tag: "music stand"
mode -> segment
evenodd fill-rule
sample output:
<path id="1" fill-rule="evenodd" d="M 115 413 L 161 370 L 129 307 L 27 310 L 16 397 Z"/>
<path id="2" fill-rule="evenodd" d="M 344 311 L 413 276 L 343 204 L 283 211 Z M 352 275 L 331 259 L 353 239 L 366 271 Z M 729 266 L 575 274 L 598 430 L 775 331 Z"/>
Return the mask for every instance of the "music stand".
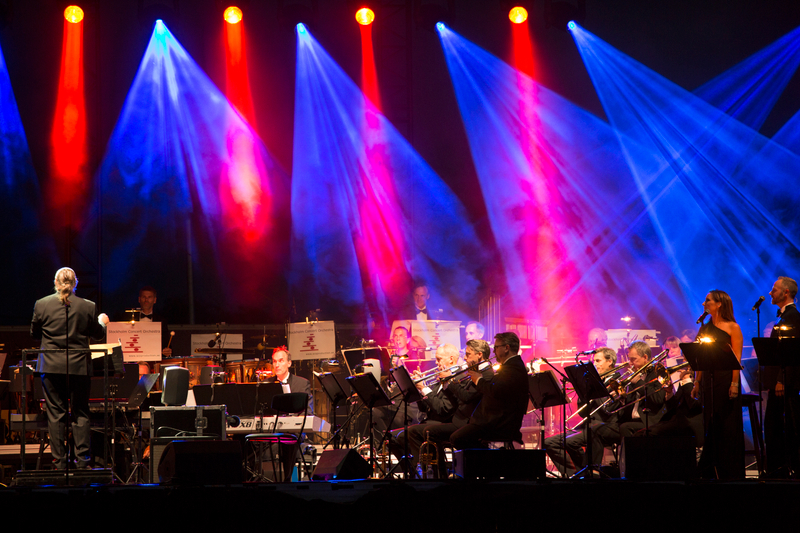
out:
<path id="1" fill-rule="evenodd" d="M 404 365 L 390 369 L 390 374 L 392 378 L 397 384 L 404 402 L 404 439 L 403 462 L 403 468 L 405 479 L 409 479 L 408 444 L 408 404 L 419 401 L 423 398 L 408 370 Z M 383 438 L 384 441 L 390 433 L 391 429 L 391 423 L 387 428 L 386 433 Z"/>
<path id="2" fill-rule="evenodd" d="M 139 380 L 131 393 L 125 406 L 128 409 L 138 409 L 138 426 L 135 430 L 134 439 L 132 447 L 133 459 L 133 465 L 134 467 L 125 483 L 129 484 L 136 474 L 140 474 L 140 467 L 144 468 L 144 464 L 140 459 L 140 447 L 142 439 L 142 418 L 141 407 L 157 380 L 160 374 L 157 373 L 153 374 L 145 374 Z M 141 475 L 136 479 L 142 483 Z"/>
<path id="3" fill-rule="evenodd" d="M 607 388 L 602 382 L 598 373 L 595 367 L 592 363 L 581 363 L 564 368 L 571 381 L 580 401 L 589 409 L 590 402 L 596 399 L 608 397 L 609 395 Z M 588 470 L 590 480 L 593 476 L 593 469 L 600 466 L 591 463 L 592 451 L 592 446 L 591 411 L 586 418 L 583 430 L 585 436 L 587 461 L 587 466 L 576 472 L 573 477 L 578 478 L 587 470 Z"/>
<path id="4" fill-rule="evenodd" d="M 795 367 L 800 366 L 800 338 L 790 337 L 778 337 L 770 338 L 752 337 L 752 342 L 760 366 L 779 366 L 785 377 L 787 367 Z M 791 478 L 793 472 L 789 454 L 785 447 L 789 444 L 785 438 L 783 456 L 785 462 L 781 468 L 785 467 Z M 785 433 L 788 419 L 787 414 L 789 395 L 785 388 L 783 406 L 783 427 Z"/>
<path id="5" fill-rule="evenodd" d="M 710 405 L 709 428 L 713 423 L 715 413 L 714 398 L 714 371 L 742 370 L 741 364 L 737 359 L 730 346 L 726 345 L 724 347 L 713 342 L 700 342 L 698 343 L 680 343 L 679 345 L 692 370 L 704 372 L 711 378 L 711 392 L 709 400 Z M 718 455 L 717 450 L 720 445 L 720 437 L 712 436 L 712 463 L 716 469 L 718 462 Z M 704 411 L 707 406 L 703 405 Z"/>
<path id="6" fill-rule="evenodd" d="M 379 384 L 372 373 L 359 373 L 346 378 L 346 380 L 351 386 L 361 400 L 369 409 L 369 432 L 370 454 L 370 465 L 374 472 L 374 461 L 373 408 L 390 405 L 391 401 Z"/>
<path id="7" fill-rule="evenodd" d="M 541 410 L 540 443 L 540 449 L 544 449 L 545 427 L 544 428 L 545 416 L 544 408 L 553 407 L 569 403 L 566 393 L 559 386 L 554 373 L 550 370 L 544 371 L 528 375 L 529 396 L 535 409 Z"/>
<path id="8" fill-rule="evenodd" d="M 344 384 L 340 382 L 336 374 L 332 372 L 320 373 L 314 372 L 324 391 L 329 398 L 331 402 L 333 418 L 333 434 L 332 439 L 333 445 L 333 449 L 339 449 L 339 427 L 337 424 L 337 408 L 340 401 L 348 399 L 348 395 L 345 391 Z"/>

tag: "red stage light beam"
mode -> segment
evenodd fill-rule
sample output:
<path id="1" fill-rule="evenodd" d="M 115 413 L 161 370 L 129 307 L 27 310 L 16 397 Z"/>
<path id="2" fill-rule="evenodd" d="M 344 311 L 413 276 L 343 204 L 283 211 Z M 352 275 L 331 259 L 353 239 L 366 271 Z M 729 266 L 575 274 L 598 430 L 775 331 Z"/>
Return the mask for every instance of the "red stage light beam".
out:
<path id="1" fill-rule="evenodd" d="M 356 15 L 356 19 L 360 24 L 362 51 L 362 91 L 378 110 L 382 109 L 379 91 L 372 38 L 372 23 L 374 19 L 374 13 L 367 8 L 361 8 Z"/>
<path id="2" fill-rule="evenodd" d="M 84 194 L 88 187 L 88 167 L 87 127 L 84 88 L 83 55 L 83 12 L 79 6 L 69 6 L 64 13 L 65 18 L 63 31 L 62 52 L 57 100 L 51 135 L 51 175 L 53 182 L 48 194 L 50 206 L 59 209 L 71 208 L 72 213 L 79 213 L 81 205 L 86 201 Z M 65 223 L 69 226 L 78 224 L 67 218 Z"/>

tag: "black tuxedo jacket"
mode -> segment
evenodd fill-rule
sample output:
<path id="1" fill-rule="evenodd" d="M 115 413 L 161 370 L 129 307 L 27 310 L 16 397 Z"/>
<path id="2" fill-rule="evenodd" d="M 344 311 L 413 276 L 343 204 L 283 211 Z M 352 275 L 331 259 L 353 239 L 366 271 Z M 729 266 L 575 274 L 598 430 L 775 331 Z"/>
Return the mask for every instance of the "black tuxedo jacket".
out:
<path id="1" fill-rule="evenodd" d="M 792 337 L 800 337 L 800 313 L 795 304 L 788 304 L 784 310 L 772 331 L 770 337 L 773 338 L 781 336 Z M 800 368 L 796 367 L 787 367 L 785 377 L 779 367 L 765 367 L 764 371 L 763 386 L 769 389 L 774 389 L 776 382 L 780 381 L 787 387 L 795 391 L 800 389 Z M 779 330 L 781 326 L 789 327 L 789 330 Z M 800 360 L 800 353 L 798 357 Z"/>
<path id="2" fill-rule="evenodd" d="M 441 384 L 437 383 L 432 388 L 432 392 L 417 402 L 420 411 L 427 414 L 426 420 L 447 423 L 451 422 L 453 415 L 456 410 L 457 405 L 445 392 L 445 390 Z"/>
<path id="3" fill-rule="evenodd" d="M 631 383 L 628 387 L 629 390 L 633 390 L 645 384 L 647 384 L 644 388 L 630 394 L 626 397 L 625 402 L 631 405 L 626 409 L 622 411 L 623 416 L 620 416 L 620 422 L 630 421 L 633 420 L 633 413 L 637 406 L 641 415 L 641 420 L 644 420 L 646 409 L 648 412 L 648 425 L 653 425 L 659 422 L 666 412 L 665 402 L 666 394 L 660 383 L 656 381 L 659 376 L 655 368 L 651 367 L 642 380 L 636 383 Z M 633 403 L 643 396 L 647 397 L 637 403 Z"/>
<path id="4" fill-rule="evenodd" d="M 480 379 L 475 386 L 482 396 L 480 401 L 469 423 L 484 427 L 493 440 L 521 440 L 521 434 L 520 430 L 523 418 L 527 410 L 528 400 L 528 384 L 527 371 L 521 357 L 513 356 L 506 360 L 490 380 Z"/>
<path id="5" fill-rule="evenodd" d="M 458 427 L 462 427 L 468 423 L 470 419 L 481 399 L 481 394 L 474 383 L 470 380 L 462 382 L 451 382 L 445 390 L 445 393 L 457 407 L 452 419 L 452 423 Z M 493 380 L 494 372 L 491 366 L 490 366 L 482 372 L 482 379 L 489 381 Z"/>
<path id="6" fill-rule="evenodd" d="M 90 375 L 90 353 L 80 349 L 89 349 L 89 339 L 102 340 L 105 335 L 105 327 L 98 322 L 98 315 L 95 303 L 72 295 L 70 299 L 70 305 L 67 312 L 57 295 L 53 294 L 39 300 L 35 303 L 30 331 L 33 338 L 41 341 L 41 349 L 64 349 L 69 346 L 69 373 L 77 375 Z M 36 372 L 56 374 L 67 374 L 67 367 L 65 353 L 47 353 L 39 355 Z"/>
<path id="7" fill-rule="evenodd" d="M 400 320 L 416 320 L 418 310 L 413 303 L 406 307 L 403 313 L 403 316 L 399 317 Z M 441 319 L 435 311 L 428 306 L 426 309 L 428 317 L 427 320 L 439 320 Z"/>
<path id="8" fill-rule="evenodd" d="M 308 414 L 313 416 L 313 395 L 312 397 L 310 382 L 304 378 L 293 374 L 290 372 L 287 379 L 291 393 L 304 392 L 308 397 Z M 278 382 L 277 377 L 273 377 L 270 382 Z"/>

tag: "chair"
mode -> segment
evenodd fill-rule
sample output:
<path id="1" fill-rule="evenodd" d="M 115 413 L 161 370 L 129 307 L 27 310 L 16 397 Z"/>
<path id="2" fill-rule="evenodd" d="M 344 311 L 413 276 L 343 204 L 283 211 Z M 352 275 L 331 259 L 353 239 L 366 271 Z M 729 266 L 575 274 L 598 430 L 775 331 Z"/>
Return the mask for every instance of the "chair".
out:
<path id="1" fill-rule="evenodd" d="M 302 428 L 304 430 L 308 409 L 308 395 L 304 393 L 287 393 L 274 396 L 271 403 L 271 408 L 277 412 L 272 426 L 272 432 L 266 433 L 249 434 L 245 437 L 245 441 L 257 445 L 259 449 L 255 459 L 261 464 L 261 445 L 267 444 L 271 446 L 277 443 L 279 470 L 279 477 L 285 480 L 286 476 L 283 472 L 283 463 L 282 456 L 284 446 L 292 446 L 292 453 L 300 452 L 300 456 L 306 475 L 310 479 L 311 475 L 301 449 L 303 438 Z M 282 414 L 299 416 L 301 411 L 303 415 L 303 421 L 300 427 L 301 431 L 296 433 L 275 432 L 278 426 L 279 418 Z M 271 458 L 273 466 L 275 472 L 275 458 L 273 452 Z M 287 476 L 292 476 L 290 471 Z"/>

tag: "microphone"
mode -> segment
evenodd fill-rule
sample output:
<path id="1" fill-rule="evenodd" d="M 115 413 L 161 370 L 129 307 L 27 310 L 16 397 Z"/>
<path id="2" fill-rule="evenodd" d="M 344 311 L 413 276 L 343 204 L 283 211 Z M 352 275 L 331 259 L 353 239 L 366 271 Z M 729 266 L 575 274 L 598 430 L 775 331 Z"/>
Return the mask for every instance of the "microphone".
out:
<path id="1" fill-rule="evenodd" d="M 599 350 L 600 349 L 596 349 L 592 350 L 586 350 L 588 351 L 577 352 L 576 356 L 577 355 L 591 355 L 596 354 Z"/>
<path id="2" fill-rule="evenodd" d="M 760 296 L 759 298 L 752 308 L 753 312 L 754 311 L 758 310 L 761 304 L 765 299 L 765 297 L 764 296 Z"/>
<path id="3" fill-rule="evenodd" d="M 208 342 L 208 346 L 209 348 L 213 348 L 217 343 L 221 335 L 220 331 L 215 334 L 215 338 Z"/>
<path id="4" fill-rule="evenodd" d="M 697 319 L 696 324 L 701 324 L 706 317 L 708 316 L 708 312 L 706 311 L 704 311 L 702 315 Z"/>

